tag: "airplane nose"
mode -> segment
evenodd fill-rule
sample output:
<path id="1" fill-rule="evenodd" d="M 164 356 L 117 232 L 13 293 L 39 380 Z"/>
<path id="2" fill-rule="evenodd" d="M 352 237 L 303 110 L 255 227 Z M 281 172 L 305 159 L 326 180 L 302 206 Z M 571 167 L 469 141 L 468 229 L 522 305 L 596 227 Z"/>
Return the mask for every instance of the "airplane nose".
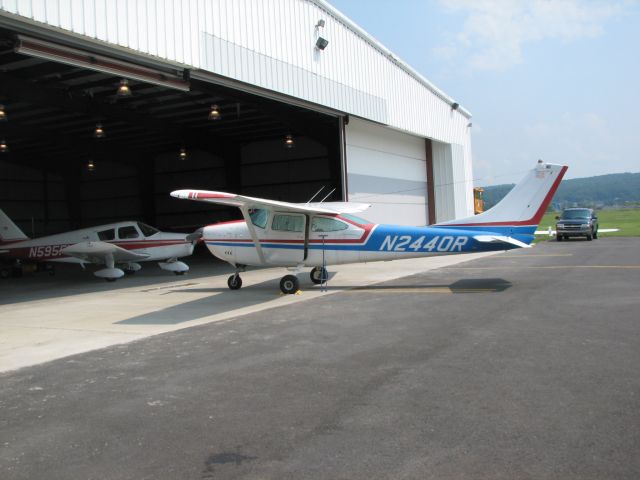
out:
<path id="1" fill-rule="evenodd" d="M 189 198 L 190 190 L 175 190 L 177 191 L 172 191 L 170 194 L 172 197 L 184 199 Z"/>

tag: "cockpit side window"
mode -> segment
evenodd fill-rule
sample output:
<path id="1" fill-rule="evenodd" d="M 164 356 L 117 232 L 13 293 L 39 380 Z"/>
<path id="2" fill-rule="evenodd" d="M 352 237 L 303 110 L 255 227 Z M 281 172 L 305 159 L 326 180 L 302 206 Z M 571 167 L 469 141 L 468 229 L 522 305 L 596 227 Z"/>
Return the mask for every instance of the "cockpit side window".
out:
<path id="1" fill-rule="evenodd" d="M 101 241 L 110 241 L 115 239 L 115 229 L 111 228 L 113 229 L 102 230 L 97 232 L 98 238 Z"/>
<path id="2" fill-rule="evenodd" d="M 252 224 L 262 229 L 266 228 L 267 223 L 269 215 L 269 211 L 265 209 L 249 209 L 249 215 L 251 219 Z"/>
<path id="3" fill-rule="evenodd" d="M 317 216 L 313 218 L 311 228 L 312 232 L 331 232 L 343 230 L 347 229 L 348 225 L 344 222 L 328 217 L 323 217 Z"/>
<path id="4" fill-rule="evenodd" d="M 272 225 L 272 230 L 277 231 L 298 232 L 302 232 L 304 229 L 304 216 L 300 215 L 275 214 L 273 218 Z"/>
<path id="5" fill-rule="evenodd" d="M 138 222 L 137 224 L 144 237 L 149 237 L 159 233 L 159 230 L 151 226 L 141 222 Z"/>
<path id="6" fill-rule="evenodd" d="M 139 234 L 135 226 L 131 225 L 131 226 L 120 227 L 118 230 L 118 237 L 121 239 L 129 239 L 138 238 Z"/>

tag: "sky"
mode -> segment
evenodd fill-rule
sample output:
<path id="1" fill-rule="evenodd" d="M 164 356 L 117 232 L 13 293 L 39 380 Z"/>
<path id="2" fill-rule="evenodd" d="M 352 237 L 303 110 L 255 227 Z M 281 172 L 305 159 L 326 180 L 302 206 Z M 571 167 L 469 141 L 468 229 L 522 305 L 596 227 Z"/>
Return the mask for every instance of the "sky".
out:
<path id="1" fill-rule="evenodd" d="M 472 113 L 472 146 L 475 184 L 480 186 L 516 182 L 537 160 L 570 165 L 565 178 L 579 178 L 611 173 L 640 172 L 640 0 L 328 0 L 331 4 Z"/>

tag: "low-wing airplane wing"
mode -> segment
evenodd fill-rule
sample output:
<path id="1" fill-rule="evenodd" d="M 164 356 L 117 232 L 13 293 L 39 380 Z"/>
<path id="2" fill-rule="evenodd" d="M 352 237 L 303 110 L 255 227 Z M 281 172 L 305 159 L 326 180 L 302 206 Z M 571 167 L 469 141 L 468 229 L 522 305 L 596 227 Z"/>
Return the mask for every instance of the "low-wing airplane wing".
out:
<path id="1" fill-rule="evenodd" d="M 552 230 L 550 226 L 548 230 L 537 230 L 535 231 L 535 235 L 544 235 L 553 236 L 556 234 L 556 230 Z M 597 233 L 606 233 L 617 232 L 621 230 L 618 228 L 600 229 L 600 227 L 597 231 Z"/>
<path id="2" fill-rule="evenodd" d="M 317 214 L 336 215 L 344 213 L 356 213 L 361 212 L 369 208 L 371 204 L 344 202 L 312 203 L 299 204 L 238 195 L 224 192 L 186 189 L 171 192 L 172 197 L 237 207 L 241 210 L 261 262 L 265 263 L 264 255 L 260 241 L 250 218 L 249 209 L 265 209 L 275 211 L 308 214 Z"/>
<path id="3" fill-rule="evenodd" d="M 150 255 L 132 252 L 116 245 L 110 243 L 97 241 L 91 242 L 82 242 L 71 245 L 61 250 L 63 254 L 77 258 L 90 263 L 108 264 L 111 260 L 115 263 L 121 263 L 147 259 Z"/>

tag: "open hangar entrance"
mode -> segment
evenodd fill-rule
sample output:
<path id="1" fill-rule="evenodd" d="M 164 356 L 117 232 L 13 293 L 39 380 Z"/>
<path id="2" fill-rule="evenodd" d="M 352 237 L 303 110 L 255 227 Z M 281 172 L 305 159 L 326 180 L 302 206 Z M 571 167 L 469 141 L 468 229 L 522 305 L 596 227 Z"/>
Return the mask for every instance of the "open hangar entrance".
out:
<path id="1" fill-rule="evenodd" d="M 326 200 L 344 199 L 342 118 L 238 89 L 189 76 L 190 72 L 148 62 L 149 58 L 122 58 L 84 48 L 27 37 L 10 30 L 0 30 L 0 102 L 7 117 L 0 122 L 0 207 L 29 235 L 39 236 L 81 227 L 137 218 L 162 229 L 185 230 L 238 217 L 236 210 L 173 199 L 168 192 L 183 188 L 217 190 L 302 203 L 324 186 L 320 198 L 333 191 Z M 118 86 L 126 79 L 131 95 L 118 95 Z M 294 141 L 293 149 L 286 143 L 287 135 Z"/>

